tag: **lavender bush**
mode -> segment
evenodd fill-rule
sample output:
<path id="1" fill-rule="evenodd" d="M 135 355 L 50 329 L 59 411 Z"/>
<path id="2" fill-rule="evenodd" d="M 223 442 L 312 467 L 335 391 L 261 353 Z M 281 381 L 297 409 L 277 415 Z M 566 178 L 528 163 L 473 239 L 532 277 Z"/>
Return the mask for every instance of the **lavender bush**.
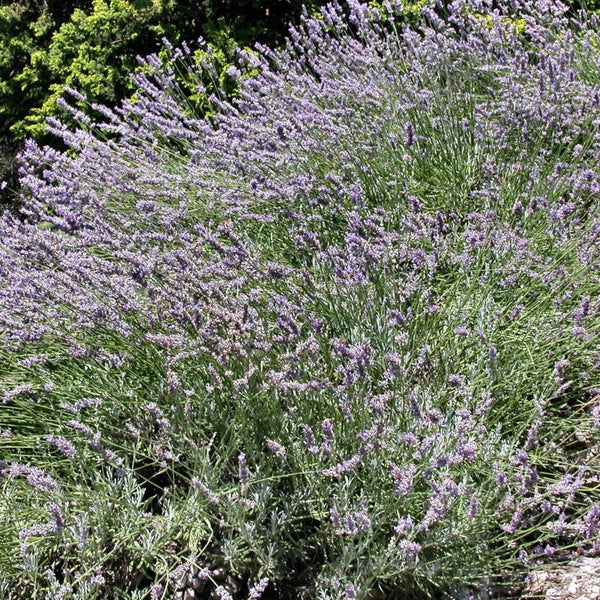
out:
<path id="1" fill-rule="evenodd" d="M 600 404 L 598 332 L 600 328 L 600 168 L 600 44 L 595 21 L 567 18 L 565 6 L 547 2 L 456 0 L 443 10 L 427 4 L 418 27 L 402 26 L 399 3 L 376 10 L 352 0 L 345 10 L 334 4 L 290 33 L 285 49 L 243 53 L 227 75 L 240 83 L 236 100 L 213 95 L 214 116 L 196 119 L 168 68 L 148 56 L 135 100 L 113 109 L 91 105 L 75 89 L 62 105 L 81 125 L 72 131 L 56 119 L 49 126 L 67 145 L 63 153 L 29 143 L 23 158 L 24 205 L 18 219 L 7 212 L 0 220 L 0 375 L 2 399 L 0 414 L 0 589 L 4 598 L 282 598 L 395 598 L 507 596 L 532 564 L 599 551 L 600 506 L 597 450 Z M 187 65 L 186 46 L 172 51 L 172 65 Z"/>

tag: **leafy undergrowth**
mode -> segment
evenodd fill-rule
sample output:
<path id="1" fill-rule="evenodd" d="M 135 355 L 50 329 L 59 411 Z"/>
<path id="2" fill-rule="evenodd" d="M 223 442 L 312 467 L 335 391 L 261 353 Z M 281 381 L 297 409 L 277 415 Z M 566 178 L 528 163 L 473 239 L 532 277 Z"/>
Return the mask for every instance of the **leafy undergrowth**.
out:
<path id="1" fill-rule="evenodd" d="M 234 102 L 213 95 L 214 116 L 200 120 L 190 111 L 170 69 L 149 56 L 135 102 L 114 109 L 89 105 L 74 89 L 63 107 L 81 123 L 74 131 L 53 119 L 49 126 L 69 147 L 64 153 L 30 143 L 24 156 L 22 215 L 0 218 L 0 376 L 3 398 L 0 413 L 0 592 L 4 598 L 360 599 L 507 596 L 532 564 L 599 550 L 599 466 L 594 454 L 600 423 L 600 217 L 597 199 L 600 188 L 600 54 L 595 22 L 567 18 L 564 6 L 549 3 L 456 1 L 444 10 L 426 6 L 419 26 L 403 26 L 400 6 L 386 4 L 385 14 L 352 1 L 345 11 L 334 5 L 293 31 L 284 50 L 240 54 L 240 64 L 228 73 L 241 87 Z M 186 49 L 174 50 L 171 64 L 186 69 Z"/>

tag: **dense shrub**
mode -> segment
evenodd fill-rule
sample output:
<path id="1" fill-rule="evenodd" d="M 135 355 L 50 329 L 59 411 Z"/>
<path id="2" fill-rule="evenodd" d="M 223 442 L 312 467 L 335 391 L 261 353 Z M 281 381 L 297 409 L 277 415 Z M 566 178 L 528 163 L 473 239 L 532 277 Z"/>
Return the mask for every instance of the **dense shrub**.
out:
<path id="1" fill-rule="evenodd" d="M 4 597 L 135 598 L 351 598 L 507 595 L 503 584 L 520 583 L 532 563 L 599 550 L 598 465 L 593 453 L 600 423 L 599 382 L 600 265 L 598 33 L 593 25 L 568 20 L 560 3 L 460 1 L 450 3 L 445 21 L 429 6 L 418 28 L 401 27 L 390 3 L 382 14 L 354 1 L 347 16 L 334 4 L 293 31 L 284 49 L 243 52 L 227 76 L 240 85 L 235 101 L 213 93 L 211 117 L 200 118 L 190 109 L 174 68 L 194 63 L 186 46 L 170 52 L 169 68 L 151 55 L 136 78 L 137 94 L 117 109 L 91 105 L 74 89 L 61 105 L 81 126 L 73 129 L 53 118 L 50 127 L 69 148 L 63 152 L 28 141 L 22 181 L 25 191 L 20 219 L 6 213 L 0 221 L 0 327 L 1 437 L 0 562 Z"/>
<path id="2" fill-rule="evenodd" d="M 136 56 L 147 54 L 160 47 L 162 38 L 167 37 L 172 43 L 193 42 L 201 35 L 228 48 L 231 44 L 250 45 L 257 41 L 272 43 L 282 39 L 288 21 L 300 12 L 300 5 L 277 2 L 240 2 L 208 1 L 201 3 L 187 1 L 113 0 L 89 0 L 82 2 L 52 3 L 14 2 L 0 8 L 0 38 L 7 51 L 3 53 L 0 66 L 0 108 L 4 123 L 0 136 L 10 139 L 23 139 L 27 133 L 38 136 L 43 132 L 45 116 L 54 114 L 55 99 L 63 93 L 65 85 L 77 86 L 95 100 L 113 103 L 127 95 L 132 89 L 128 76 L 136 67 Z"/>
<path id="3" fill-rule="evenodd" d="M 0 164 L 0 179 L 5 179 L 13 166 L 15 152 L 26 137 L 33 136 L 39 141 L 50 142 L 44 135 L 46 117 L 57 114 L 56 101 L 64 92 L 66 86 L 73 86 L 85 92 L 90 100 L 113 104 L 129 96 L 134 91 L 128 74 L 137 68 L 136 56 L 149 54 L 160 48 L 165 37 L 175 44 L 185 41 L 191 44 L 203 35 L 222 55 L 221 62 L 230 63 L 236 46 L 251 45 L 258 41 L 274 44 L 282 42 L 289 21 L 300 16 L 301 3 L 269 0 L 206 0 L 202 3 L 191 0 L 84 0 L 65 2 L 40 2 L 28 0 L 8 3 L 0 8 L 0 44 L 3 50 L 0 60 L 0 152 L 3 158 Z M 309 10 L 314 9 L 314 2 L 306 2 Z"/>

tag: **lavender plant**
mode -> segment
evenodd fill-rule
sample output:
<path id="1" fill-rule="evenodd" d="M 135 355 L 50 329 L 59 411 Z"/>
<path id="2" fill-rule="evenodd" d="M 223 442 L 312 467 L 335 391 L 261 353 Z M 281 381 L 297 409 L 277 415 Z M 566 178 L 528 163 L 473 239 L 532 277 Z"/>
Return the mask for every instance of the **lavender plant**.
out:
<path id="1" fill-rule="evenodd" d="M 213 95 L 214 116 L 199 120 L 187 106 L 171 70 L 151 55 L 136 78 L 137 98 L 116 108 L 91 105 L 74 89 L 62 105 L 81 125 L 71 131 L 57 119 L 48 124 L 69 148 L 64 153 L 28 143 L 21 175 L 26 195 L 20 218 L 3 214 L 0 272 L 1 490 L 0 561 L 5 598 L 345 598 L 507 596 L 507 586 L 522 583 L 530 564 L 599 551 L 598 462 L 595 453 L 600 422 L 598 157 L 600 152 L 598 38 L 593 20 L 569 18 L 559 3 L 455 1 L 442 12 L 427 4 L 418 27 L 403 26 L 394 2 L 377 11 L 353 0 L 345 10 L 334 4 L 290 33 L 285 49 L 240 53 L 239 65 L 228 73 L 241 87 L 236 100 Z M 185 45 L 168 64 L 187 64 Z"/>

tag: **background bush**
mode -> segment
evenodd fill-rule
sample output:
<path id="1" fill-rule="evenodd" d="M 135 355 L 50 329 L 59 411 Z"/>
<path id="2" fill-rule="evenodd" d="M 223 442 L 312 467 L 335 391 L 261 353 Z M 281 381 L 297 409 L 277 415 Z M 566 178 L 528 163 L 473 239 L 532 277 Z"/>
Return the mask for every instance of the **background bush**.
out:
<path id="1" fill-rule="evenodd" d="M 66 2 L 38 2 L 34 0 L 25 0 L 17 2 L 4 2 L 0 8 L 0 45 L 2 52 L 0 59 L 0 148 L 2 156 L 0 179 L 11 179 L 12 186 L 16 184 L 14 154 L 27 135 L 48 141 L 44 134 L 46 117 L 57 113 L 55 103 L 67 85 L 81 90 L 91 99 L 111 105 L 131 94 L 134 88 L 128 75 L 137 68 L 136 58 L 159 50 L 165 37 L 175 44 L 186 41 L 192 44 L 202 35 L 222 56 L 222 62 L 232 61 L 235 46 L 251 45 L 258 41 L 273 44 L 280 44 L 286 32 L 288 22 L 298 19 L 302 3 L 298 0 L 284 1 L 274 0 L 205 0 L 201 2 L 182 0 L 85 0 Z M 309 1 L 304 3 L 311 11 L 318 3 Z"/>

